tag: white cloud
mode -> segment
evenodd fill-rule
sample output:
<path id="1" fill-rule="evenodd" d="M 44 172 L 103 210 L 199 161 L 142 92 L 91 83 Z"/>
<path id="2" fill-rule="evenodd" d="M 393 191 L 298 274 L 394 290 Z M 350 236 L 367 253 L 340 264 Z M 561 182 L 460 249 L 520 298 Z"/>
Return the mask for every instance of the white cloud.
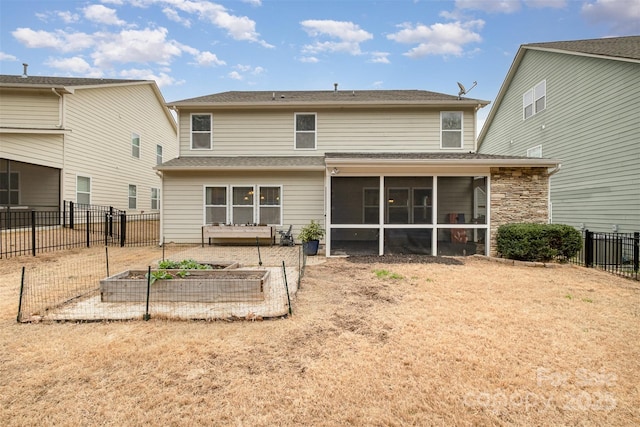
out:
<path id="1" fill-rule="evenodd" d="M 73 75 L 82 75 L 88 77 L 98 78 L 104 76 L 101 70 L 94 68 L 82 58 L 77 56 L 76 57 L 66 58 L 49 58 L 45 63 L 47 66 L 67 72 Z"/>
<path id="2" fill-rule="evenodd" d="M 450 55 L 459 56 L 463 55 L 465 44 L 481 42 L 482 38 L 476 31 L 482 29 L 484 25 L 484 20 L 472 20 L 474 21 L 446 23 L 438 23 L 428 26 L 421 24 L 414 25 L 407 23 L 400 25 L 402 29 L 396 33 L 388 35 L 387 38 L 395 41 L 399 43 L 410 44 L 416 44 L 418 45 L 410 50 L 403 55 L 415 58 L 430 55 Z"/>
<path id="3" fill-rule="evenodd" d="M 189 19 L 183 18 L 179 15 L 177 11 L 173 9 L 167 7 L 162 10 L 166 17 L 170 20 L 181 24 L 188 28 L 192 27 L 191 26 L 191 22 Z"/>
<path id="4" fill-rule="evenodd" d="M 16 61 L 17 59 L 18 58 L 13 55 L 7 54 L 3 52 L 0 51 L 0 61 Z"/>
<path id="5" fill-rule="evenodd" d="M 367 31 L 363 30 L 357 25 L 351 22 L 328 20 L 308 20 L 300 22 L 303 28 L 311 37 L 328 37 L 334 39 L 338 39 L 338 41 L 318 41 L 313 44 L 304 46 L 303 53 L 338 52 L 343 52 L 353 55 L 357 55 L 361 54 L 360 44 L 365 41 L 373 39 L 373 35 Z"/>
<path id="6" fill-rule="evenodd" d="M 60 11 L 56 12 L 57 15 L 63 22 L 68 24 L 78 22 L 80 18 L 78 14 L 72 13 L 68 11 Z"/>
<path id="7" fill-rule="evenodd" d="M 371 54 L 371 58 L 370 62 L 375 63 L 380 63 L 389 64 L 390 62 L 388 58 L 389 54 L 388 52 L 372 52 Z"/>
<path id="8" fill-rule="evenodd" d="M 126 22 L 118 18 L 115 9 L 108 8 L 102 5 L 92 5 L 83 9 L 84 16 L 89 20 L 97 23 L 111 25 L 122 26 L 126 24 Z"/>
<path id="9" fill-rule="evenodd" d="M 84 33 L 69 33 L 59 30 L 54 32 L 42 31 L 36 31 L 29 28 L 19 28 L 12 32 L 13 37 L 28 48 L 50 48 L 58 50 L 62 52 L 71 52 L 86 49 L 94 45 L 95 43 L 91 35 Z"/>
<path id="10" fill-rule="evenodd" d="M 267 71 L 263 67 L 257 66 L 257 68 L 256 66 L 252 72 L 253 75 L 258 75 L 262 74 Z"/>
<path id="11" fill-rule="evenodd" d="M 236 71 L 233 71 L 228 74 L 228 75 L 231 79 L 238 80 L 243 80 L 243 78 L 241 74 Z"/>
<path id="12" fill-rule="evenodd" d="M 479 10 L 491 13 L 513 13 L 519 11 L 521 8 L 521 0 L 456 0 L 455 5 L 457 9 L 466 9 Z"/>
<path id="13" fill-rule="evenodd" d="M 183 84 L 184 82 L 183 80 L 179 81 L 175 80 L 174 78 L 163 72 L 159 73 L 160 74 L 155 73 L 151 70 L 145 69 L 131 69 L 127 70 L 123 70 L 119 73 L 120 77 L 127 79 L 142 80 L 154 80 L 159 87 Z"/>
<path id="14" fill-rule="evenodd" d="M 640 0 L 596 0 L 585 3 L 582 7 L 581 14 L 590 22 L 596 24 L 604 24 L 609 25 L 613 30 L 623 34 L 634 35 L 640 33 Z"/>
<path id="15" fill-rule="evenodd" d="M 196 63 L 201 66 L 219 66 L 226 65 L 225 61 L 221 60 L 214 54 L 210 52 L 206 51 L 207 52 L 201 52 L 196 54 L 195 57 Z"/>
<path id="16" fill-rule="evenodd" d="M 101 38 L 100 42 L 96 47 L 95 51 L 91 55 L 94 60 L 95 65 L 99 67 L 108 67 L 117 62 L 124 63 L 130 62 L 139 63 L 152 63 L 169 64 L 173 57 L 180 56 L 182 52 L 179 44 L 171 40 L 166 40 L 167 30 L 164 28 L 157 29 L 131 30 L 124 30 L 117 34 L 109 33 L 97 33 L 96 36 Z"/>
<path id="17" fill-rule="evenodd" d="M 567 0 L 524 0 L 524 2 L 528 7 L 535 8 L 548 8 L 561 9 L 567 7 Z"/>
<path id="18" fill-rule="evenodd" d="M 241 0 L 242 2 L 250 4 L 254 6 L 260 6 L 262 5 L 262 1 L 260 0 Z"/>
<path id="19" fill-rule="evenodd" d="M 383 81 L 376 81 L 372 83 L 372 87 L 378 89 L 383 87 Z"/>
<path id="20" fill-rule="evenodd" d="M 300 62 L 307 63 L 318 63 L 319 61 L 320 60 L 316 57 L 310 56 L 306 56 L 301 58 L 300 57 Z"/>

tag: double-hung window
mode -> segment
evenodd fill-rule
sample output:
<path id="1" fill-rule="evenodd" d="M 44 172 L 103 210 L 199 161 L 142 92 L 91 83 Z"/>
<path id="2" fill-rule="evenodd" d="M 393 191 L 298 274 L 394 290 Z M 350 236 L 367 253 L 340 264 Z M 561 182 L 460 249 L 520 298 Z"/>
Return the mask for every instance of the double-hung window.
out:
<path id="1" fill-rule="evenodd" d="M 135 185 L 129 185 L 128 188 L 128 208 L 131 209 L 137 209 L 137 186 Z"/>
<path id="2" fill-rule="evenodd" d="M 19 172 L 0 172 L 0 205 L 19 205 Z"/>
<path id="3" fill-rule="evenodd" d="M 526 119 L 542 111 L 546 108 L 546 80 L 544 80 L 539 83 L 533 88 L 528 90 L 523 96 L 523 119 L 527 120 Z"/>
<path id="4" fill-rule="evenodd" d="M 191 149 L 197 150 L 198 149 L 211 149 L 212 145 L 212 129 L 213 123 L 211 114 L 191 114 Z"/>
<path id="5" fill-rule="evenodd" d="M 295 149 L 316 149 L 316 113 L 295 113 Z"/>
<path id="6" fill-rule="evenodd" d="M 158 188 L 151 188 L 151 209 L 154 210 L 159 210 L 160 206 L 160 189 Z"/>
<path id="7" fill-rule="evenodd" d="M 253 186 L 240 186 L 232 188 L 232 220 L 234 224 L 254 224 L 254 196 L 255 192 Z"/>
<path id="8" fill-rule="evenodd" d="M 159 165 L 163 163 L 163 148 L 161 145 L 157 145 L 156 148 L 156 164 Z"/>
<path id="9" fill-rule="evenodd" d="M 85 204 L 87 205 L 91 203 L 91 178 L 84 176 L 77 176 L 76 181 L 76 203 L 81 204 Z"/>
<path id="10" fill-rule="evenodd" d="M 274 186 L 261 186 L 259 189 L 259 218 L 258 222 L 262 224 L 281 224 L 281 188 Z"/>
<path id="11" fill-rule="evenodd" d="M 228 224 L 227 215 L 227 188 L 224 186 L 207 186 L 205 189 L 205 224 Z"/>
<path id="12" fill-rule="evenodd" d="M 131 147 L 132 157 L 136 158 L 140 158 L 140 135 L 136 133 L 132 133 L 131 136 Z"/>
<path id="13" fill-rule="evenodd" d="M 459 149 L 463 147 L 463 112 L 459 111 L 442 111 L 440 115 L 441 119 L 441 148 L 446 149 Z"/>

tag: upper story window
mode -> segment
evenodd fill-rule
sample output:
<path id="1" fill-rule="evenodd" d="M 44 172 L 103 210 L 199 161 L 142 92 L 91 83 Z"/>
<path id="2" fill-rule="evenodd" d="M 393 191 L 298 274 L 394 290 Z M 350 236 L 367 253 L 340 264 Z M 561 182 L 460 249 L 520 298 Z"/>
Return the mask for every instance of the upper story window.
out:
<path id="1" fill-rule="evenodd" d="M 151 188 L 151 209 L 154 210 L 159 210 L 160 206 L 160 189 L 158 188 Z"/>
<path id="2" fill-rule="evenodd" d="M 163 163 L 163 148 L 161 145 L 157 145 L 156 148 L 156 164 L 159 165 Z"/>
<path id="3" fill-rule="evenodd" d="M 87 205 L 91 203 L 91 178 L 84 176 L 77 176 L 76 181 L 76 203 L 81 204 L 87 204 Z"/>
<path id="4" fill-rule="evenodd" d="M 295 113 L 295 149 L 316 149 L 316 113 Z"/>
<path id="5" fill-rule="evenodd" d="M 212 114 L 191 114 L 191 149 L 212 149 Z"/>
<path id="6" fill-rule="evenodd" d="M 136 209 L 137 207 L 137 186 L 135 185 L 129 185 L 128 188 L 128 208 L 131 209 Z"/>
<path id="7" fill-rule="evenodd" d="M 448 112 L 444 111 L 440 113 L 441 119 L 441 148 L 448 149 L 458 149 L 463 147 L 463 112 L 459 111 Z"/>
<path id="8" fill-rule="evenodd" d="M 527 152 L 527 157 L 534 158 L 542 158 L 542 145 L 538 145 L 536 146 L 528 149 Z"/>
<path id="9" fill-rule="evenodd" d="M 132 157 L 139 158 L 140 158 L 140 135 L 136 133 L 132 133 L 131 136 L 131 141 Z"/>
<path id="10" fill-rule="evenodd" d="M 523 118 L 526 119 L 542 111 L 546 108 L 546 80 L 539 83 L 533 88 L 527 91 L 523 96 Z"/>

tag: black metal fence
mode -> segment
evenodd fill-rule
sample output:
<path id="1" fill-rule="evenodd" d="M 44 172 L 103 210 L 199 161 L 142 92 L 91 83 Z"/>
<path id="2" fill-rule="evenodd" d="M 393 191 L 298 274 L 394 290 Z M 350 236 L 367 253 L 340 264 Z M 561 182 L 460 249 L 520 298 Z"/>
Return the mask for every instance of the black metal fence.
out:
<path id="1" fill-rule="evenodd" d="M 76 204 L 65 201 L 62 211 L 10 210 L 0 211 L 0 258 L 23 255 L 35 255 L 40 252 L 98 245 L 139 246 L 159 243 L 159 213 L 143 214 L 130 214 L 112 207 Z"/>
<path id="2" fill-rule="evenodd" d="M 599 268 L 615 274 L 639 280 L 640 254 L 640 232 L 628 233 L 602 233 L 585 230 L 583 234 L 583 246 L 581 250 L 571 262 L 577 264 L 589 267 Z"/>

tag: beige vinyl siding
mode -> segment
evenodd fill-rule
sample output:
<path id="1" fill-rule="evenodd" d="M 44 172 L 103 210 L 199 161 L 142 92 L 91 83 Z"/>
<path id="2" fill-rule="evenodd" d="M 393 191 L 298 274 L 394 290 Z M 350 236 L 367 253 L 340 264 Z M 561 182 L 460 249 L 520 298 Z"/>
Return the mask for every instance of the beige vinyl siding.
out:
<path id="1" fill-rule="evenodd" d="M 37 164 L 50 167 L 62 168 L 64 160 L 63 153 L 63 135 L 25 134 L 11 134 L 7 133 L 0 136 L 1 141 L 0 148 L 0 158 L 4 158 L 17 161 Z"/>
<path id="2" fill-rule="evenodd" d="M 50 90 L 34 91 L 24 91 L 2 88 L 0 91 L 0 125 L 4 127 L 33 128 L 50 129 L 60 126 L 59 103 L 59 97 Z"/>
<path id="3" fill-rule="evenodd" d="M 92 177 L 92 190 L 91 199 L 93 204 L 113 206 L 128 211 L 128 188 L 129 184 L 137 186 L 137 208 L 132 212 L 151 211 L 151 188 L 161 188 L 161 181 L 153 169 L 156 164 L 156 145 L 163 145 L 163 157 L 165 161 L 177 156 L 176 134 L 151 86 L 147 84 L 125 86 L 79 89 L 66 97 L 67 117 L 67 126 L 71 131 L 65 138 L 65 170 L 63 180 L 64 199 L 76 201 L 76 175 Z M 131 133 L 140 134 L 140 158 L 133 157 L 131 147 Z"/>
<path id="4" fill-rule="evenodd" d="M 204 223 L 204 186 L 227 186 L 229 192 L 232 186 L 245 185 L 282 186 L 282 209 L 283 225 L 279 228 L 287 228 L 292 224 L 296 238 L 301 227 L 313 219 L 324 224 L 324 183 L 323 172 L 241 172 L 213 173 L 197 172 L 187 173 L 165 172 L 163 204 L 163 226 L 162 235 L 166 242 L 199 243 L 201 239 L 201 227 Z"/>
<path id="5" fill-rule="evenodd" d="M 235 111 L 213 112 L 213 142 L 211 150 L 190 150 L 190 110 L 180 110 L 180 147 L 182 156 L 241 155 L 307 155 L 311 152 L 322 154 L 326 152 L 359 152 L 363 151 L 380 152 L 402 151 L 411 152 L 429 152 L 440 151 L 440 110 L 427 111 L 414 109 L 370 110 L 312 110 L 306 108 L 302 110 L 258 112 L 258 111 Z M 294 116 L 295 112 L 317 112 L 317 150 L 294 150 Z M 464 142 L 461 151 L 474 151 L 475 131 L 475 113 L 470 110 L 464 112 L 463 134 Z"/>
<path id="6" fill-rule="evenodd" d="M 593 231 L 613 231 L 613 226 L 618 224 L 620 232 L 640 231 L 640 143 L 640 124 L 637 101 L 640 97 L 640 64 L 604 59 L 535 51 L 527 51 L 486 136 L 480 151 L 484 153 L 515 155 L 525 155 L 528 148 L 541 144 L 544 157 L 562 160 L 562 168 L 551 180 L 552 222 L 566 223 L 577 227 L 581 224 Z M 522 121 L 522 93 L 545 78 L 547 85 L 547 110 Z"/>

